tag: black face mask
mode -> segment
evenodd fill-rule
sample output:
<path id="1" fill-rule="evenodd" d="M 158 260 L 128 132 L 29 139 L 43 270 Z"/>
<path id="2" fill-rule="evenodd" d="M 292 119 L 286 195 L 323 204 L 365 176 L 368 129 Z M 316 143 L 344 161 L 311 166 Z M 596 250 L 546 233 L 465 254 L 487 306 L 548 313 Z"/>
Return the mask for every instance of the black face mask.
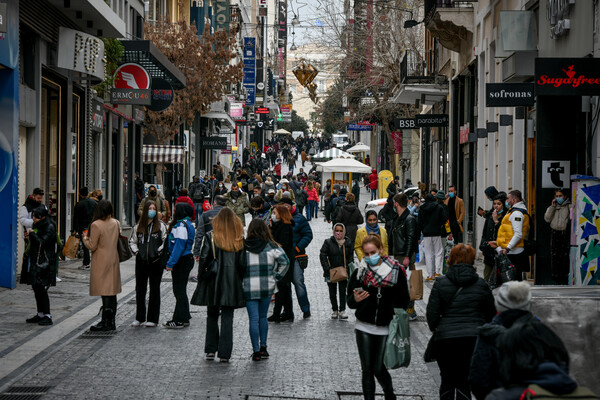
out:
<path id="1" fill-rule="evenodd" d="M 103 199 L 103 195 L 98 195 L 97 197 L 99 201 Z"/>
<path id="2" fill-rule="evenodd" d="M 156 191 L 149 191 L 149 196 L 151 197 L 155 197 L 157 193 Z"/>

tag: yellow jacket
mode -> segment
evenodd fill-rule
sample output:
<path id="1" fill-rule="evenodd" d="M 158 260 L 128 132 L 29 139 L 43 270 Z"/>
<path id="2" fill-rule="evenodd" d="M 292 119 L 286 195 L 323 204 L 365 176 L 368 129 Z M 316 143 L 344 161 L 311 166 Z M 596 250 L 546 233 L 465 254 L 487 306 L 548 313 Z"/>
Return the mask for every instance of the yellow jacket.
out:
<path id="1" fill-rule="evenodd" d="M 497 245 L 501 248 L 511 250 L 524 247 L 524 239 L 528 237 L 529 231 L 529 216 L 521 213 L 517 210 L 512 209 L 503 217 L 497 236 Z M 517 254 L 521 251 L 517 251 L 512 254 Z M 523 203 L 518 203 L 519 205 Z"/>
<path id="2" fill-rule="evenodd" d="M 364 253 L 362 249 L 362 243 L 364 239 L 367 235 L 366 227 L 363 227 L 358 230 L 356 234 L 355 245 L 355 252 L 360 262 L 364 256 Z M 388 239 L 386 229 L 380 226 L 381 239 L 383 243 L 383 255 L 388 255 Z"/>

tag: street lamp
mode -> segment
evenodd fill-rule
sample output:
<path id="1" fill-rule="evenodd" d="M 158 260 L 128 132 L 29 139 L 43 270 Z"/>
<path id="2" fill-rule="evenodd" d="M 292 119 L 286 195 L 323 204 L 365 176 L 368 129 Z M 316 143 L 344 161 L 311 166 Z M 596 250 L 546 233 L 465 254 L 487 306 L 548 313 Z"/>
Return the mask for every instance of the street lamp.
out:
<path id="1" fill-rule="evenodd" d="M 420 22 L 411 19 L 404 22 L 404 28 L 406 29 L 415 27 L 415 26 L 420 24 L 424 22 L 425 21 L 420 21 Z"/>
<path id="2" fill-rule="evenodd" d="M 297 26 L 301 23 L 300 22 L 297 15 L 295 13 L 291 23 L 293 26 Z"/>

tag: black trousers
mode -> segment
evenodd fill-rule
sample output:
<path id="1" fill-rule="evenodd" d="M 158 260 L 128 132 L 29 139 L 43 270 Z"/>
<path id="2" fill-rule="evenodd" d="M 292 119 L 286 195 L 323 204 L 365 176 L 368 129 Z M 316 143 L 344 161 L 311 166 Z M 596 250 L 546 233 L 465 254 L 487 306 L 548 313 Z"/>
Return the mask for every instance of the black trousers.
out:
<path id="1" fill-rule="evenodd" d="M 46 286 L 39 284 L 33 284 L 32 287 L 35 296 L 36 302 L 37 312 L 50 315 L 50 305 L 48 293 Z"/>
<path id="2" fill-rule="evenodd" d="M 190 273 L 193 268 L 194 262 L 193 256 L 190 254 L 180 258 L 172 270 L 172 283 L 173 291 L 176 301 L 175 309 L 174 311 L 172 320 L 176 322 L 187 323 L 191 318 L 189 310 L 189 302 L 187 294 L 187 285 Z"/>
<path id="3" fill-rule="evenodd" d="M 235 310 L 233 307 L 217 306 L 207 306 L 207 323 L 205 339 L 205 353 L 218 353 L 219 358 L 228 359 L 231 357 L 233 345 L 233 319 Z M 219 311 L 221 315 L 221 329 L 219 330 L 218 322 L 219 316 Z"/>
<path id="4" fill-rule="evenodd" d="M 436 355 L 441 377 L 440 395 L 440 399 L 445 400 L 471 400 L 471 392 L 468 379 L 469 375 L 471 360 L 475 345 L 476 337 L 460 337 L 462 338 L 443 339 L 436 342 Z"/>
<path id="5" fill-rule="evenodd" d="M 529 257 L 523 253 L 518 254 L 509 254 L 507 255 L 510 260 L 514 266 L 516 271 L 516 281 L 522 281 L 524 272 L 530 272 L 530 266 Z"/>
<path id="6" fill-rule="evenodd" d="M 346 296 L 347 280 L 336 283 L 328 283 L 329 295 L 332 308 L 332 311 L 345 311 L 346 307 Z M 337 293 L 339 289 L 339 308 L 338 306 L 337 297 Z"/>
<path id="7" fill-rule="evenodd" d="M 361 363 L 362 375 L 362 385 L 364 398 L 367 400 L 374 400 L 376 388 L 375 385 L 375 377 L 381 385 L 385 395 L 386 400 L 396 399 L 393 388 L 392 379 L 383 362 L 384 355 L 387 336 L 372 335 L 362 331 L 355 330 L 356 339 Z"/>
<path id="8" fill-rule="evenodd" d="M 80 246 L 84 247 L 83 248 L 83 265 L 90 265 L 91 261 L 90 252 L 88 248 L 83 244 L 83 241 L 80 241 Z M 84 237 L 83 236 L 83 230 L 78 232 L 80 238 Z"/>
<path id="9" fill-rule="evenodd" d="M 450 224 L 451 232 L 453 236 L 454 242 L 456 245 L 462 243 L 463 241 L 463 233 L 460 228 L 458 221 L 454 220 L 456 221 L 451 221 Z"/>
<path id="10" fill-rule="evenodd" d="M 557 284 L 562 285 L 567 285 L 570 269 L 570 260 L 569 256 L 570 248 L 570 230 L 568 229 L 561 231 L 551 229 L 551 238 L 550 242 L 551 246 L 551 258 L 550 260 L 552 277 Z"/>
<path id="11" fill-rule="evenodd" d="M 136 320 L 140 322 L 149 322 L 158 323 L 159 319 L 161 299 L 160 286 L 163 273 L 163 267 L 159 262 L 155 263 L 148 263 L 136 258 L 135 272 L 136 284 Z M 146 295 L 148 287 L 148 282 L 150 287 L 149 294 L 148 309 L 146 314 Z"/>
<path id="12" fill-rule="evenodd" d="M 278 291 L 275 295 L 275 303 L 273 309 L 273 315 L 277 317 L 281 315 L 282 307 L 286 312 L 290 312 L 293 316 L 293 306 L 291 290 L 291 282 L 277 282 Z"/>

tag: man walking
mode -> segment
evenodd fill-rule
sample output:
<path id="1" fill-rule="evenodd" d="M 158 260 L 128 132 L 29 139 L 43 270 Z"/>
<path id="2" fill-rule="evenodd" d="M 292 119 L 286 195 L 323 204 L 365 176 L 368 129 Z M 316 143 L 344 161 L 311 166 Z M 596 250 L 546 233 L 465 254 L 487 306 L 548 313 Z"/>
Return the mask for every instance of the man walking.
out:
<path id="1" fill-rule="evenodd" d="M 377 200 L 378 177 L 376 169 L 373 169 L 371 174 L 369 176 L 369 185 L 371 192 L 371 200 Z"/>
<path id="2" fill-rule="evenodd" d="M 88 230 L 93 218 L 94 212 L 98 203 L 94 200 L 88 197 L 88 187 L 82 187 L 79 191 L 79 195 L 80 201 L 74 206 L 73 223 L 72 232 L 76 232 L 82 239 L 84 230 Z M 88 248 L 81 243 L 83 250 L 83 265 L 78 268 L 86 271 L 90 269 L 90 252 Z"/>
<path id="3" fill-rule="evenodd" d="M 444 200 L 445 205 L 448 207 L 449 221 L 451 231 L 455 244 L 459 244 L 463 242 L 463 228 L 462 224 L 465 214 L 464 201 L 457 196 L 455 185 L 450 185 L 448 191 L 448 198 Z"/>
<path id="4" fill-rule="evenodd" d="M 427 268 L 428 274 L 427 281 L 431 281 L 436 277 L 441 276 L 443 259 L 442 232 L 444 226 L 448 218 L 443 205 L 438 203 L 433 195 L 429 194 L 425 197 L 425 202 L 420 208 L 418 218 L 418 226 L 423 235 L 423 257 Z"/>
<path id="5" fill-rule="evenodd" d="M 197 227 L 201 216 L 203 212 L 203 204 L 205 199 L 210 198 L 209 190 L 207 186 L 201 182 L 199 176 L 193 176 L 193 182 L 189 188 L 189 196 L 192 200 L 194 205 L 196 220 L 196 225 Z"/>

